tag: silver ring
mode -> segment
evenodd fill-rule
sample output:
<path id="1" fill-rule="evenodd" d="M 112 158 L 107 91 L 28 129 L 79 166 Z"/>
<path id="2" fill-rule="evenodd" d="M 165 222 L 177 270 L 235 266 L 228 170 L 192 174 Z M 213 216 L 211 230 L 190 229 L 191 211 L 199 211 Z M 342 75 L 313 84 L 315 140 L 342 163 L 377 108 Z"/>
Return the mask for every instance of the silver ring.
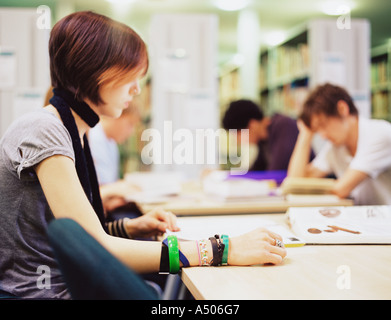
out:
<path id="1" fill-rule="evenodd" d="M 276 239 L 276 243 L 275 246 L 280 247 L 282 248 L 283 246 L 283 244 L 280 240 Z"/>

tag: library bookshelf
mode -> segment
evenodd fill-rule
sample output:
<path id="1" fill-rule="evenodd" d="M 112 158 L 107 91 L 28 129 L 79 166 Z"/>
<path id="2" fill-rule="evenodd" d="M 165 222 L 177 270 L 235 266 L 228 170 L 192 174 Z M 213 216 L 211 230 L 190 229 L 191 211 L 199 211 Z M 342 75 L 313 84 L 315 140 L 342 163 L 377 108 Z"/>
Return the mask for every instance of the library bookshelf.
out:
<path id="1" fill-rule="evenodd" d="M 372 107 L 371 112 L 373 118 L 383 119 L 391 121 L 391 41 L 383 45 L 376 47 L 371 50 L 371 93 Z"/>
<path id="2" fill-rule="evenodd" d="M 300 113 L 303 103 L 311 89 L 320 84 L 328 82 L 345 87 L 352 96 L 361 114 L 368 116 L 370 112 L 370 28 L 368 21 L 364 19 L 352 19 L 348 29 L 339 29 L 335 19 L 314 19 L 292 29 L 286 41 L 276 46 L 264 49 L 260 55 L 260 97 L 262 108 L 269 114 L 279 112 L 295 117 Z"/>

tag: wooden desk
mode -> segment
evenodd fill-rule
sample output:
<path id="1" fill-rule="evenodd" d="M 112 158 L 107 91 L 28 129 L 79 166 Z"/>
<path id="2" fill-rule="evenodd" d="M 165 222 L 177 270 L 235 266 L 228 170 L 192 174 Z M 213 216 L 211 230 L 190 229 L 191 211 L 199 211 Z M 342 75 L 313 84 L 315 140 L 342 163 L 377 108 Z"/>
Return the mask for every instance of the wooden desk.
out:
<path id="1" fill-rule="evenodd" d="M 228 267 L 202 267 L 184 268 L 182 272 L 182 279 L 184 283 L 196 299 L 218 300 L 261 299 L 391 299 L 391 246 L 381 245 L 323 245 L 311 246 L 307 245 L 299 248 L 287 248 L 288 254 L 282 265 L 274 266 Z M 283 223 L 283 214 L 262 215 Z"/>
<path id="2" fill-rule="evenodd" d="M 168 197 L 160 203 L 152 204 L 141 204 L 143 211 L 147 212 L 157 206 L 162 208 L 167 211 L 170 211 L 179 216 L 183 215 L 207 215 L 230 214 L 277 213 L 284 213 L 290 207 L 323 206 L 349 206 L 353 205 L 352 199 L 341 199 L 330 201 L 330 196 L 321 197 L 317 196 L 313 196 L 311 201 L 311 196 L 301 197 L 299 196 L 291 200 L 280 197 L 266 197 L 258 200 L 226 201 L 220 200 L 209 196 L 203 193 L 201 187 L 195 184 L 185 186 L 181 194 L 170 198 Z"/>

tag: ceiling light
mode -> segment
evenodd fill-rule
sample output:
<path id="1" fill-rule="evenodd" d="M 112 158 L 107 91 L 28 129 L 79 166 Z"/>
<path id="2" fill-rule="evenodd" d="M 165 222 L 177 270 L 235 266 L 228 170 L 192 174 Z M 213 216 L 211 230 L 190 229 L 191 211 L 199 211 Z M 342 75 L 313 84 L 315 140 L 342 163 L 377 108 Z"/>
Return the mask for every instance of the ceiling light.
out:
<path id="1" fill-rule="evenodd" d="M 130 4 L 136 2 L 136 0 L 105 0 L 108 2 L 114 4 Z"/>
<path id="2" fill-rule="evenodd" d="M 355 6 L 353 2 L 349 1 L 345 1 L 327 0 L 329 1 L 325 1 L 320 4 L 320 8 L 322 12 L 328 15 L 335 16 L 346 14 L 350 12 Z"/>
<path id="3" fill-rule="evenodd" d="M 243 9 L 249 5 L 250 4 L 250 0 L 214 0 L 213 2 L 216 7 L 222 10 L 227 11 L 237 11 Z"/>

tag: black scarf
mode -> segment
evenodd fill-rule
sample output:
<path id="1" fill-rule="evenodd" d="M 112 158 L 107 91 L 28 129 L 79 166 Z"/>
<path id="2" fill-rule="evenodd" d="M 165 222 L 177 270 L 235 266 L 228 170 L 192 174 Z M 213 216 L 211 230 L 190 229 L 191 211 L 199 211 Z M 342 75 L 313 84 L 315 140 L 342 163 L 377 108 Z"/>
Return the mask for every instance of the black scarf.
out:
<path id="1" fill-rule="evenodd" d="M 56 88 L 53 90 L 54 96 L 50 99 L 50 103 L 57 109 L 64 125 L 70 134 L 75 154 L 75 163 L 78 176 L 82 186 L 100 221 L 104 229 L 107 231 L 102 201 L 100 195 L 99 186 L 95 169 L 88 142 L 87 136 L 85 134 L 83 138 L 84 144 L 84 150 L 82 146 L 80 137 L 76 123 L 71 111 L 71 109 L 79 115 L 90 127 L 94 127 L 99 121 L 99 116 L 90 108 L 88 104 L 82 101 L 76 100 L 73 94 L 67 91 Z"/>

